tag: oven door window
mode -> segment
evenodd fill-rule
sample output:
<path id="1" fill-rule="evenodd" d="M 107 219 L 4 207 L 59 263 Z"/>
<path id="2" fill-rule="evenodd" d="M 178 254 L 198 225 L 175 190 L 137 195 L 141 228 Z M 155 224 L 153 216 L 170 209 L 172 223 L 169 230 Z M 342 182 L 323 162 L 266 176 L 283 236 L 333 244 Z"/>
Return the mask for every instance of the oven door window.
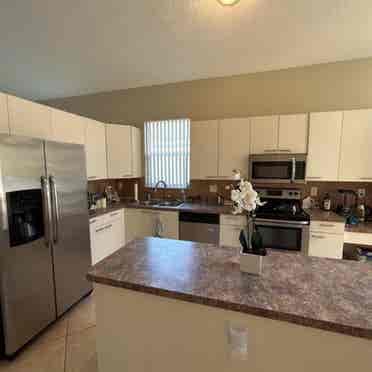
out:
<path id="1" fill-rule="evenodd" d="M 288 250 L 297 251 L 301 251 L 302 233 L 302 229 L 300 228 L 279 227 L 275 226 L 267 226 L 257 225 L 256 228 L 260 233 L 263 240 L 263 244 L 265 248 L 270 248 Z"/>
<path id="2" fill-rule="evenodd" d="M 265 162 L 259 161 L 254 161 L 252 164 L 252 178 L 255 179 L 267 180 L 271 179 L 276 180 L 290 180 L 292 176 L 292 162 L 284 161 L 263 161 Z"/>

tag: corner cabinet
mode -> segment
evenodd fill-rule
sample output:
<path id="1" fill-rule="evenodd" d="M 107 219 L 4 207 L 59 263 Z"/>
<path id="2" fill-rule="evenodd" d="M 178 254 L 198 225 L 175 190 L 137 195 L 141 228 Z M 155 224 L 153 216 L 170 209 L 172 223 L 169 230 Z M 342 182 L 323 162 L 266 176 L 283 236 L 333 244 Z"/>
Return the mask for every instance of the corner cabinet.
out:
<path id="1" fill-rule="evenodd" d="M 282 115 L 255 117 L 251 118 L 251 153 L 254 154 L 279 153 L 307 153 L 308 129 L 308 114 L 296 114 L 292 115 Z"/>
<path id="2" fill-rule="evenodd" d="M 135 239 L 139 239 L 154 236 L 159 236 L 163 238 L 174 239 L 179 239 L 179 219 L 178 212 L 174 211 L 160 211 L 149 209 L 135 209 L 137 208 L 129 209 L 125 209 L 126 244 L 127 243 Z"/>
<path id="3" fill-rule="evenodd" d="M 309 131 L 309 142 L 307 166 L 306 179 L 309 181 L 337 181 L 339 174 L 339 164 L 341 144 L 343 113 L 342 111 L 336 111 L 334 112 L 326 112 L 310 113 Z"/>
<path id="4" fill-rule="evenodd" d="M 75 144 L 85 144 L 85 118 L 74 114 L 56 109 L 51 109 L 52 115 L 52 139 L 56 141 Z"/>
<path id="5" fill-rule="evenodd" d="M 87 174 L 88 180 L 107 179 L 107 170 L 106 147 L 106 135 L 105 124 L 99 122 L 94 120 L 89 119 L 85 119 L 85 148 L 86 154 Z"/>
<path id="6" fill-rule="evenodd" d="M 131 126 L 114 124 L 106 124 L 106 131 L 107 157 L 107 168 L 108 178 L 114 179 L 127 178 L 132 178 L 141 177 L 141 138 L 139 129 Z"/>
<path id="7" fill-rule="evenodd" d="M 1 93 L 0 94 L 0 133 L 1 133 L 9 134 L 9 130 L 8 111 L 8 106 L 7 97 L 5 94 Z"/>
<path id="8" fill-rule="evenodd" d="M 24 136 L 49 140 L 53 138 L 52 134 L 52 110 L 50 107 L 36 103 L 13 96 L 9 95 L 8 96 L 9 126 L 11 135 Z"/>
<path id="9" fill-rule="evenodd" d="M 371 152 L 372 144 L 372 109 L 366 109 L 364 110 L 356 110 L 344 111 L 344 115 L 342 132 L 341 145 L 340 168 L 339 181 L 349 181 L 372 182 Z"/>

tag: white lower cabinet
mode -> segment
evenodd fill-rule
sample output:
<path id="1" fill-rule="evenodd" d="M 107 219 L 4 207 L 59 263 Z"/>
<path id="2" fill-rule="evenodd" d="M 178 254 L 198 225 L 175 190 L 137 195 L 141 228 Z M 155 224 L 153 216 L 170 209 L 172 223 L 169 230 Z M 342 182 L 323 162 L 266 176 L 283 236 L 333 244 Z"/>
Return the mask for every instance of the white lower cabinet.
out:
<path id="1" fill-rule="evenodd" d="M 129 242 L 135 239 L 139 239 L 152 236 L 159 236 L 163 238 L 175 239 L 179 239 L 179 231 L 178 212 L 168 211 L 159 211 L 148 209 L 126 209 L 125 212 L 126 242 Z"/>
<path id="2" fill-rule="evenodd" d="M 343 259 L 344 232 L 344 223 L 324 223 L 315 221 L 310 223 L 310 232 L 308 254 L 310 256 L 323 257 L 328 258 Z"/>
<path id="3" fill-rule="evenodd" d="M 239 238 L 240 232 L 247 224 L 247 220 L 245 216 L 225 215 L 220 215 L 220 241 L 219 245 L 224 246 L 235 247 L 239 248 L 240 246 Z"/>
<path id="4" fill-rule="evenodd" d="M 94 218 L 90 219 L 90 235 L 91 245 L 92 265 L 95 264 L 124 246 L 125 242 L 124 212 L 125 210 L 119 210 Z"/>

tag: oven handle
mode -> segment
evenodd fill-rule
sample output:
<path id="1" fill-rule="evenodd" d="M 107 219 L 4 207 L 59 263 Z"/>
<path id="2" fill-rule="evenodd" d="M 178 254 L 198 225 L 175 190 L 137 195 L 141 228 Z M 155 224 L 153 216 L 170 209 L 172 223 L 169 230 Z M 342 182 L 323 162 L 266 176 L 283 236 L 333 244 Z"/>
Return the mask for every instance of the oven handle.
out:
<path id="1" fill-rule="evenodd" d="M 291 182 L 293 183 L 295 182 L 296 174 L 296 159 L 294 156 L 292 159 L 292 173 Z"/>
<path id="2" fill-rule="evenodd" d="M 294 227 L 298 228 L 299 227 L 304 228 L 309 226 L 309 222 L 307 221 L 299 221 L 279 220 L 266 219 L 260 218 L 256 218 L 255 223 L 256 221 L 256 225 L 269 226 L 290 227 Z"/>

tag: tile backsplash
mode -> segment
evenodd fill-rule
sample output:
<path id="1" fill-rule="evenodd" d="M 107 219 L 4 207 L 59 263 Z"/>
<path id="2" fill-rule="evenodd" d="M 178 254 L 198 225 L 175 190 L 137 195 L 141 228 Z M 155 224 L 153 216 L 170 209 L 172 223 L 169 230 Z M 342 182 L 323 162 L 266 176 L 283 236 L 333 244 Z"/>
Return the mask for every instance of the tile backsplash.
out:
<path id="1" fill-rule="evenodd" d="M 327 192 L 329 193 L 332 200 L 332 207 L 334 208 L 343 201 L 343 196 L 337 191 L 340 189 L 349 189 L 356 192 L 360 189 L 365 189 L 366 195 L 365 201 L 367 205 L 372 205 L 372 183 L 340 182 L 310 182 L 303 185 L 279 185 L 273 184 L 267 185 L 255 185 L 255 188 L 296 188 L 301 190 L 304 197 L 310 195 L 312 187 L 317 189 L 317 196 L 313 198 L 320 203 Z M 88 191 L 93 192 L 104 192 L 106 185 L 111 185 L 118 193 L 121 198 L 134 199 L 134 184 L 138 182 L 139 188 L 139 196 L 143 201 L 146 192 L 151 192 L 153 197 L 161 197 L 164 195 L 168 198 L 181 198 L 182 194 L 180 190 L 168 189 L 164 192 L 161 188 L 156 196 L 153 192 L 153 189 L 146 188 L 144 184 L 144 178 L 139 178 L 135 179 L 104 180 L 94 181 L 89 181 L 88 186 Z M 231 185 L 233 181 L 217 180 L 192 180 L 190 187 L 186 190 L 186 196 L 194 199 L 213 204 L 217 202 L 217 194 L 213 191 L 217 189 L 217 193 L 228 199 L 230 198 Z"/>

